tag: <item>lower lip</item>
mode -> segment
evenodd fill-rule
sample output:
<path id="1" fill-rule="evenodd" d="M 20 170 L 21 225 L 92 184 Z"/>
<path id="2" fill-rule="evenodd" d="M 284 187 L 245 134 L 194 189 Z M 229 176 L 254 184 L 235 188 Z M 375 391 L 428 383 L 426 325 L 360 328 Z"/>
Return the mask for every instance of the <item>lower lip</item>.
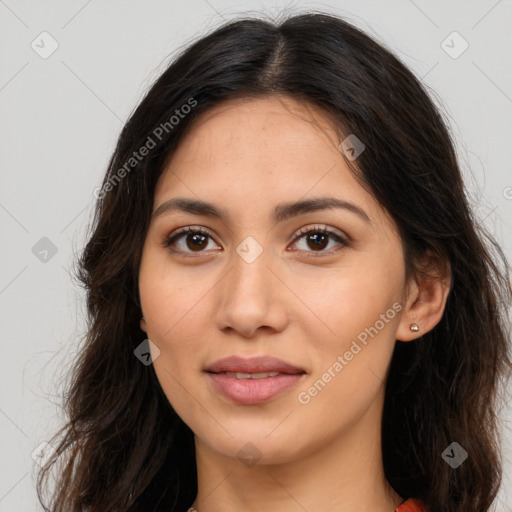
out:
<path id="1" fill-rule="evenodd" d="M 208 373 L 214 387 L 220 394 L 234 402 L 241 404 L 248 405 L 260 404 L 269 401 L 295 385 L 301 380 L 304 374 L 280 374 L 276 376 L 262 379 L 238 379 L 222 374 Z"/>

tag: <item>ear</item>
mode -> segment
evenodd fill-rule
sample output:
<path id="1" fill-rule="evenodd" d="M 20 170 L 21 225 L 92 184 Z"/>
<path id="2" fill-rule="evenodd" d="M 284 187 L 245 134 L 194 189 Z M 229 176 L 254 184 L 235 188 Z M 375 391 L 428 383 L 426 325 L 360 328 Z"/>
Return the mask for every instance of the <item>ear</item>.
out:
<path id="1" fill-rule="evenodd" d="M 141 330 L 147 333 L 146 321 L 145 320 L 143 316 L 140 321 L 140 326 Z"/>
<path id="2" fill-rule="evenodd" d="M 400 320 L 396 335 L 396 340 L 407 342 L 422 336 L 436 326 L 442 317 L 451 285 L 451 271 L 449 262 L 428 251 L 419 265 L 420 272 L 418 276 L 412 277 L 407 285 L 403 311 Z M 414 323 L 419 326 L 419 330 L 415 332 L 409 328 Z"/>

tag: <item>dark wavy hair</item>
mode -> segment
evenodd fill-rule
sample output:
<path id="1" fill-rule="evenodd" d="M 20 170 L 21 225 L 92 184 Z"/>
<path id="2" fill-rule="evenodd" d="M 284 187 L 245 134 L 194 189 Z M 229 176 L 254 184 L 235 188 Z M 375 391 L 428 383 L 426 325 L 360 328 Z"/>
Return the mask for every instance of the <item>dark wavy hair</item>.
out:
<path id="1" fill-rule="evenodd" d="M 421 498 L 433 512 L 483 512 L 489 510 L 501 483 L 499 411 L 500 383 L 509 378 L 512 367 L 507 310 L 512 294 L 504 252 L 473 215 L 447 124 L 421 82 L 392 52 L 341 17 L 314 11 L 302 13 L 276 21 L 255 16 L 230 21 L 182 49 L 150 89 L 123 127 L 98 196 L 91 234 L 79 260 L 77 274 L 87 293 L 88 324 L 64 402 L 69 421 L 52 440 L 56 453 L 38 475 L 37 488 L 41 504 L 54 512 L 111 511 L 186 511 L 197 494 L 197 477 L 193 434 L 170 405 L 161 388 L 152 365 L 142 365 L 133 352 L 146 336 L 138 324 L 142 316 L 138 288 L 138 275 L 142 249 L 152 212 L 155 186 L 169 156 L 195 120 L 213 106 L 230 99 L 282 95 L 320 107 L 344 135 L 355 133 L 367 147 L 356 161 L 347 160 L 357 178 L 392 215 L 403 242 L 407 276 L 419 275 L 422 256 L 431 252 L 450 265 L 451 286 L 442 320 L 430 331 L 411 343 L 396 343 L 388 376 L 382 424 L 382 448 L 386 479 L 403 498 Z M 458 469 L 452 469 L 440 455 L 455 440 L 470 456 Z M 152 147 L 143 157 L 141 146 Z M 50 489 L 52 471 L 57 475 Z"/>

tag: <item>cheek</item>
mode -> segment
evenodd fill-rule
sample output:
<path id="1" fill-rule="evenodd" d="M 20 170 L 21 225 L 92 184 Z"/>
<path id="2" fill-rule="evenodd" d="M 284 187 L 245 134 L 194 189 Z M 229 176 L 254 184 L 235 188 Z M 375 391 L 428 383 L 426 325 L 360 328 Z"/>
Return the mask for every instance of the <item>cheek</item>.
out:
<path id="1" fill-rule="evenodd" d="M 384 389 L 386 372 L 392 357 L 399 314 L 400 304 L 392 301 L 390 296 L 378 289 L 372 292 L 370 288 L 350 285 L 346 283 L 330 296 L 338 299 L 336 304 L 326 303 L 331 316 L 326 321 L 335 334 L 328 337 L 317 337 L 311 352 L 315 361 L 313 373 L 298 391 L 297 399 L 307 413 L 306 423 L 316 423 L 315 418 L 331 417 L 334 424 L 343 427 L 360 418 Z"/>
<path id="2" fill-rule="evenodd" d="M 204 325 L 201 325 L 199 317 L 201 309 L 201 287 L 193 283 L 197 282 L 193 278 L 180 279 L 180 273 L 170 272 L 164 265 L 152 264 L 150 258 L 141 268 L 139 286 L 141 302 L 147 327 L 147 336 L 160 350 L 159 357 L 154 360 L 153 366 L 159 382 L 168 400 L 178 413 L 182 413 L 190 406 L 188 393 L 195 395 L 195 381 L 191 380 L 190 375 L 196 374 L 199 364 L 197 345 L 200 340 L 200 335 L 204 330 Z"/>
<path id="3" fill-rule="evenodd" d="M 316 294 L 309 299 L 316 297 L 317 302 L 310 308 L 316 311 L 321 311 L 321 319 L 329 327 L 328 336 L 314 336 L 315 322 L 311 321 L 307 329 L 316 342 L 313 348 L 315 360 L 315 371 L 308 383 L 309 388 L 302 388 L 310 397 L 323 395 L 314 399 L 318 412 L 324 408 L 336 407 L 341 403 L 347 408 L 345 412 L 354 408 L 364 408 L 373 398 L 383 384 L 387 368 L 390 362 L 396 340 L 395 336 L 402 306 L 399 301 L 400 280 L 397 273 L 381 264 L 377 263 L 372 265 L 353 266 L 323 283 L 324 294 Z M 345 415 L 341 410 L 335 413 Z"/>
<path id="4" fill-rule="evenodd" d="M 206 302 L 204 297 L 216 282 L 210 272 L 191 267 L 178 270 L 162 257 L 157 258 L 149 256 L 142 264 L 139 279 L 139 286 L 141 302 L 148 329 L 148 337 L 152 336 L 157 343 L 162 344 L 164 349 L 173 344 L 173 340 L 184 337 L 192 343 L 204 330 L 204 323 Z"/>
<path id="5" fill-rule="evenodd" d="M 319 317 L 327 328 L 322 330 L 327 333 L 325 340 L 328 347 L 334 340 L 337 350 L 341 348 L 340 344 L 348 342 L 378 322 L 378 330 L 389 332 L 396 323 L 396 310 L 392 307 L 399 297 L 399 279 L 381 265 L 362 265 L 358 267 L 354 266 L 331 275 L 325 280 L 316 280 L 315 290 L 304 295 L 304 301 Z M 381 314 L 386 318 L 381 320 Z"/>
<path id="6" fill-rule="evenodd" d="M 146 321 L 148 338 L 159 347 L 160 355 L 154 362 L 154 369 L 161 386 L 170 403 L 182 418 L 188 418 L 194 406 L 191 396 L 199 396 L 201 383 L 197 378 L 202 369 L 201 351 L 205 349 L 205 333 L 211 332 L 211 314 L 206 310 L 208 302 L 207 292 L 214 286 L 216 281 L 209 272 L 190 267 L 178 269 L 163 258 L 150 255 L 142 262 L 139 278 L 139 287 L 142 307 Z"/>

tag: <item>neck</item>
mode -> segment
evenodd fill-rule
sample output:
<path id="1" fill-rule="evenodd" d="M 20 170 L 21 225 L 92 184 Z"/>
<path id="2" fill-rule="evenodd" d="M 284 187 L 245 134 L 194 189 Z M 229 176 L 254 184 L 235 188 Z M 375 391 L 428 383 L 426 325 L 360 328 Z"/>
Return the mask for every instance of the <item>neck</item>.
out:
<path id="1" fill-rule="evenodd" d="M 325 512 L 347 512 L 355 510 L 362 512 L 393 512 L 403 500 L 391 487 L 386 480 L 382 463 L 380 421 L 382 411 L 383 395 L 370 406 L 359 422 L 339 432 L 334 439 L 327 439 L 317 436 L 317 446 L 310 446 L 308 453 L 303 453 L 286 463 L 246 466 L 237 459 L 226 457 L 213 450 L 199 439 L 195 438 L 198 480 L 198 495 L 191 508 L 198 512 L 237 512 L 241 510 L 264 510 L 268 512 L 296 512 L 300 510 L 321 510 Z"/>

